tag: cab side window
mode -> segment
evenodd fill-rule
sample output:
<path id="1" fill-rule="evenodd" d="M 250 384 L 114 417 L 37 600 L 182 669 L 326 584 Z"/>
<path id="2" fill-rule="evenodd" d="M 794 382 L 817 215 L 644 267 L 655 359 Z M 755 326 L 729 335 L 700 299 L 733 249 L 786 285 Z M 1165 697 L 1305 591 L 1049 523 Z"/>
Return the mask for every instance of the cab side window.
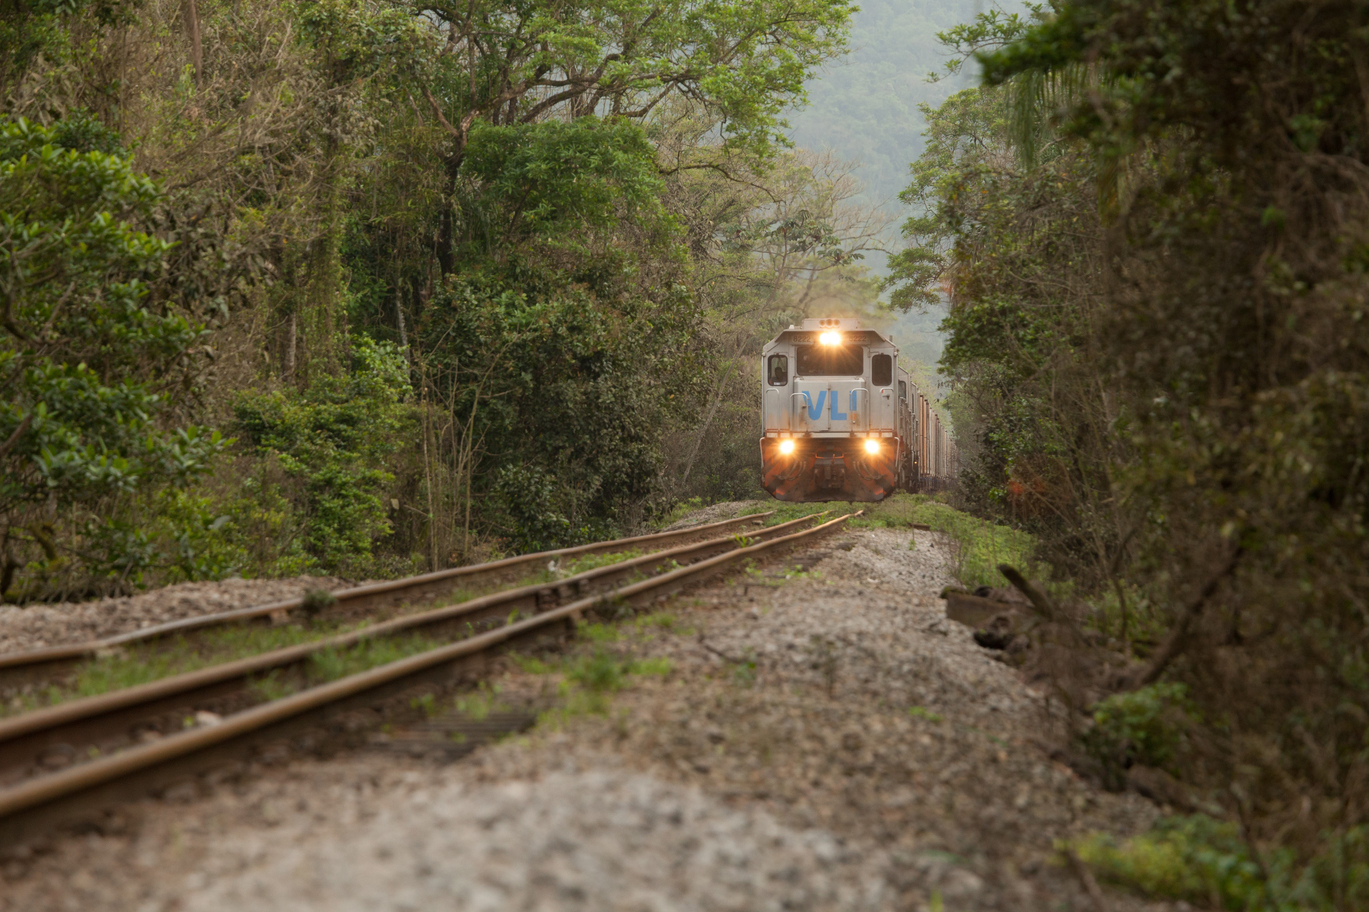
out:
<path id="1" fill-rule="evenodd" d="M 773 386 L 782 386 L 788 384 L 788 359 L 786 355 L 777 354 L 769 356 L 767 374 L 769 384 Z"/>
<path id="2" fill-rule="evenodd" d="M 907 399 L 907 382 L 900 380 L 899 383 L 899 399 Z"/>
<path id="3" fill-rule="evenodd" d="M 874 354 L 871 359 L 871 372 L 872 384 L 877 387 L 887 387 L 892 385 L 893 377 L 893 358 L 888 354 Z"/>

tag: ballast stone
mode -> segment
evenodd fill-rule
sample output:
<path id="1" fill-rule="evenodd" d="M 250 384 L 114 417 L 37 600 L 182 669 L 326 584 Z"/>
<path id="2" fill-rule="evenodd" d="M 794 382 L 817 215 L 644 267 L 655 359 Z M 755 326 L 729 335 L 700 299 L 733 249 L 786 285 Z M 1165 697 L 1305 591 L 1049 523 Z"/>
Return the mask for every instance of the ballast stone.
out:
<path id="1" fill-rule="evenodd" d="M 792 830 L 759 810 L 734 810 L 693 788 L 639 774 L 556 772 L 537 782 L 518 781 L 470 789 L 457 784 L 427 789 L 350 831 L 307 834 L 282 828 L 251 847 L 244 867 L 209 884 L 196 883 L 183 898 L 185 910 L 386 910 L 448 908 L 471 910 L 541 909 L 576 910 L 741 910 L 882 909 L 892 900 L 882 879 L 871 876 L 824 830 Z"/>

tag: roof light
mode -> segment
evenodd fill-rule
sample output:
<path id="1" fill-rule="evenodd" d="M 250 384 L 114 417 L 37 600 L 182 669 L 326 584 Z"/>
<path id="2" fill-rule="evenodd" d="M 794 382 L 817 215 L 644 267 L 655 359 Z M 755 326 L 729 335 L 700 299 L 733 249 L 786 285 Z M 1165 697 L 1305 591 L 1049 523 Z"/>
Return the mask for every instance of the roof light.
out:
<path id="1" fill-rule="evenodd" d="M 841 344 L 842 340 L 841 333 L 836 331 L 827 331 L 820 334 L 819 340 L 821 344 L 830 346 Z"/>

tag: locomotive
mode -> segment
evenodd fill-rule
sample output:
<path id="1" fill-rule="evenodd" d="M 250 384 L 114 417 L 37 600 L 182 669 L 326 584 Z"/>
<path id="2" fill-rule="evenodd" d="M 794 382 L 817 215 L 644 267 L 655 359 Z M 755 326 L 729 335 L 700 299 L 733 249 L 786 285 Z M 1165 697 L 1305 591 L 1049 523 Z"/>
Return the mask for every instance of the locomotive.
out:
<path id="1" fill-rule="evenodd" d="M 878 502 L 898 490 L 927 493 L 951 484 L 959 467 L 956 447 L 930 403 L 897 362 L 898 349 L 889 338 L 848 318 L 805 319 L 801 326 L 790 326 L 763 348 L 761 381 L 763 392 L 761 449 L 764 487 L 779 500 L 802 502 L 839 500 Z"/>

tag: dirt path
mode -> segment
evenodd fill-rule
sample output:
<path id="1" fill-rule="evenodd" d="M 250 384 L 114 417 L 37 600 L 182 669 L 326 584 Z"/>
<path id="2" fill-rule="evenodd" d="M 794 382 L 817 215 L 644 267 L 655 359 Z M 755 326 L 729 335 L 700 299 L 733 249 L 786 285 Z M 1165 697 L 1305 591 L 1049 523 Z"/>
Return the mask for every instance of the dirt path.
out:
<path id="1" fill-rule="evenodd" d="M 105 832 L 66 838 L 4 862 L 0 909 L 286 910 L 750 910 L 793 909 L 1095 910 L 1095 902 L 1053 852 L 1054 840 L 1095 829 L 1125 834 L 1147 826 L 1158 811 L 1139 797 L 1101 793 L 1049 758 L 1047 702 L 943 617 L 937 591 L 948 580 L 944 547 L 930 532 L 853 530 L 789 561 L 689 595 L 580 649 L 671 661 L 667 675 L 632 675 L 603 714 L 569 714 L 450 765 L 376 751 L 257 770 L 241 782 L 175 791 L 165 800 L 128 808 Z M 503 699 L 555 691 L 559 678 L 507 664 L 497 681 Z M 1109 909 L 1168 908 L 1109 894 Z"/>

